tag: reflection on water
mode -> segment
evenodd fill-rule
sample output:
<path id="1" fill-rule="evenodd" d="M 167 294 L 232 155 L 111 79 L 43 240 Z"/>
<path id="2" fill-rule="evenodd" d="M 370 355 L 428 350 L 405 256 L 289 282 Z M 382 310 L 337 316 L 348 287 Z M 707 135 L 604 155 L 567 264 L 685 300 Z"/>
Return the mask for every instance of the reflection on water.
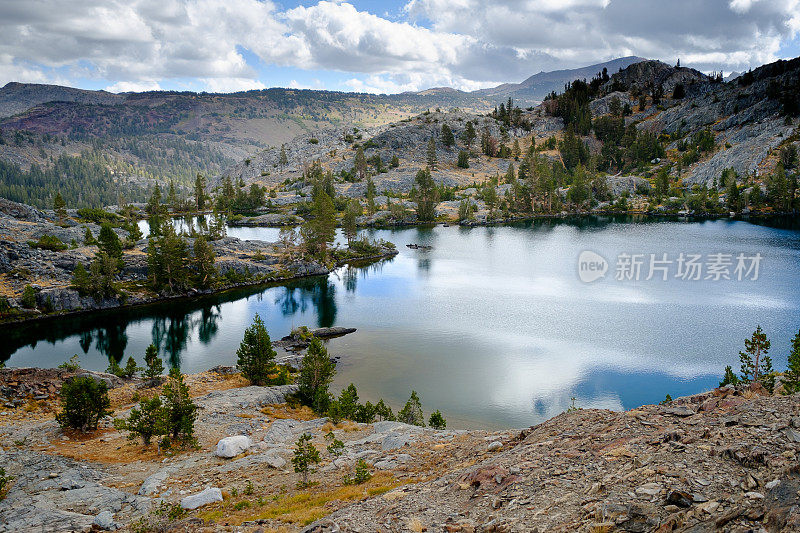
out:
<path id="1" fill-rule="evenodd" d="M 540 221 L 493 228 L 438 227 L 364 231 L 370 237 L 395 241 L 400 253 L 391 261 L 342 268 L 328 276 L 146 307 L 22 325 L 0 330 L 4 340 L 0 353 L 12 366 L 54 366 L 78 352 L 85 367 L 104 370 L 109 359 L 132 355 L 140 362 L 148 344 L 156 344 L 165 360 L 189 373 L 236 362 L 235 351 L 255 312 L 262 316 L 273 338 L 280 338 L 299 325 L 356 327 L 358 332 L 328 342 L 332 354 L 341 357 L 334 390 L 355 382 L 362 398 L 374 401 L 381 397 L 399 408 L 414 388 L 421 396 L 427 412 L 439 407 L 452 427 L 500 427 L 529 425 L 567 409 L 574 395 L 577 406 L 620 409 L 704 390 L 715 385 L 726 364 L 735 364 L 744 338 L 760 323 L 772 340 L 774 366 L 785 368 L 789 339 L 800 327 L 800 234 L 794 226 L 769 227 L 728 220 L 681 223 L 628 217 Z M 589 285 L 579 281 L 576 271 L 577 255 L 590 248 L 612 261 L 620 253 L 761 253 L 764 258 L 758 282 L 664 281 L 615 282 L 612 274 Z M 273 241 L 271 228 L 238 228 L 253 238 Z M 433 246 L 431 250 L 408 249 L 407 244 Z"/>

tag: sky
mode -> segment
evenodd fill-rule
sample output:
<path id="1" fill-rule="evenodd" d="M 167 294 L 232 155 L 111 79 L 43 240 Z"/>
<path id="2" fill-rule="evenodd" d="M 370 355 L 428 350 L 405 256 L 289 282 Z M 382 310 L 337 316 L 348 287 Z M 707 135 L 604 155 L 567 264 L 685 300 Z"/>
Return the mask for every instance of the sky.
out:
<path id="1" fill-rule="evenodd" d="M 0 5 L 0 87 L 11 81 L 49 83 L 117 92 L 164 89 L 221 92 L 286 87 L 381 93 L 393 93 L 445 86 L 469 91 L 521 80 L 537 72 L 585 66 L 619 57 L 634 55 L 693 67 L 703 71 L 741 71 L 782 58 L 800 57 L 800 0 L 292 0 L 1 0 Z"/>

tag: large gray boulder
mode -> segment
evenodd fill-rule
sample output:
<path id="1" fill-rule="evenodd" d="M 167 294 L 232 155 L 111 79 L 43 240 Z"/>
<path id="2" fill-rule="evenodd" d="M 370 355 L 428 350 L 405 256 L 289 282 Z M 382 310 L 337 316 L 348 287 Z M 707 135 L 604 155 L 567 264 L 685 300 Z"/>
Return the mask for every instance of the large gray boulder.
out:
<path id="1" fill-rule="evenodd" d="M 253 443 L 247 435 L 239 435 L 237 436 L 225 437 L 219 441 L 214 452 L 213 451 L 214 456 L 222 458 L 233 458 L 245 452 L 251 448 Z"/>
<path id="2" fill-rule="evenodd" d="M 214 487 L 209 487 L 197 494 L 188 496 L 181 500 L 181 507 L 188 510 L 192 510 L 213 503 L 223 501 L 221 489 Z"/>

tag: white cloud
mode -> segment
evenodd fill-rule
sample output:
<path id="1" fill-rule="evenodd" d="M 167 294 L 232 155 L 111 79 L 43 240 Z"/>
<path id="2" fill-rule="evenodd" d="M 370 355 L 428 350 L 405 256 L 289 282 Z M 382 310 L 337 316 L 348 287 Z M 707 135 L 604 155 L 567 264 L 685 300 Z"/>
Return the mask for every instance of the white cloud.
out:
<path id="1" fill-rule="evenodd" d="M 265 87 L 256 70 L 246 59 L 251 52 L 267 65 L 353 73 L 346 85 L 358 91 L 393 92 L 446 85 L 467 90 L 489 86 L 500 81 L 518 81 L 537 71 L 581 66 L 625 55 L 638 55 L 673 62 L 680 56 L 683 64 L 703 69 L 740 70 L 776 59 L 782 44 L 800 32 L 800 0 L 572 0 L 409 0 L 399 16 L 376 16 L 341 0 L 323 1 L 282 11 L 270 0 L 22 0 L 4 0 L 0 5 L 0 80 L 52 81 L 54 69 L 71 77 L 108 80 L 110 91 L 162 87 L 167 80 L 193 80 L 214 91 L 238 91 Z"/>
<path id="2" fill-rule="evenodd" d="M 105 91 L 116 93 L 133 92 L 156 91 L 162 89 L 161 88 L 158 82 L 154 80 L 150 80 L 148 81 L 120 81 L 107 87 Z"/>
<path id="3" fill-rule="evenodd" d="M 209 92 L 224 93 L 258 90 L 268 88 L 261 81 L 246 78 L 208 78 L 202 80 L 205 84 Z"/>

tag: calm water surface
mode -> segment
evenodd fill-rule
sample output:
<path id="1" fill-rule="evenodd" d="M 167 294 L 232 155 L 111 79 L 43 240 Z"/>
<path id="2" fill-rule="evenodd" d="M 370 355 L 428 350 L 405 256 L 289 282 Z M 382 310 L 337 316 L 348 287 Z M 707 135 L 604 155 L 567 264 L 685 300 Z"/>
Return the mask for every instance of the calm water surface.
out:
<path id="1" fill-rule="evenodd" d="M 197 300 L 130 311 L 58 320 L 0 331 L 5 341 L 0 353 L 10 366 L 55 366 L 77 352 L 84 367 L 104 371 L 110 357 L 135 356 L 140 362 L 146 346 L 155 342 L 168 362 L 192 373 L 220 364 L 235 364 L 235 351 L 255 312 L 263 317 L 273 338 L 280 338 L 296 326 L 351 326 L 358 332 L 329 342 L 329 352 L 342 357 L 334 388 L 338 390 L 354 381 L 363 400 L 384 398 L 397 409 L 415 388 L 427 412 L 439 408 L 453 427 L 523 427 L 564 411 L 575 397 L 576 406 L 622 409 L 715 387 L 727 363 L 738 369 L 738 350 L 758 323 L 771 339 L 775 368 L 785 368 L 790 337 L 800 329 L 800 232 L 731 221 L 616 223 L 603 218 L 576 222 L 543 222 L 491 228 L 442 227 L 368 231 L 368 235 L 397 243 L 400 254 L 392 260 L 360 269 L 345 267 L 330 275 L 293 284 L 230 293 Z M 671 265 L 667 282 L 659 275 L 647 282 L 649 253 L 674 259 L 681 253 L 762 255 L 758 281 L 690 281 L 673 278 L 678 266 Z M 606 277 L 587 285 L 578 279 L 577 258 L 583 250 L 593 250 L 611 263 Z M 640 280 L 615 281 L 615 266 L 619 253 L 646 254 Z M 230 228 L 229 236 L 275 241 L 278 230 L 267 228 Z M 409 243 L 431 245 L 432 251 L 408 250 Z"/>

